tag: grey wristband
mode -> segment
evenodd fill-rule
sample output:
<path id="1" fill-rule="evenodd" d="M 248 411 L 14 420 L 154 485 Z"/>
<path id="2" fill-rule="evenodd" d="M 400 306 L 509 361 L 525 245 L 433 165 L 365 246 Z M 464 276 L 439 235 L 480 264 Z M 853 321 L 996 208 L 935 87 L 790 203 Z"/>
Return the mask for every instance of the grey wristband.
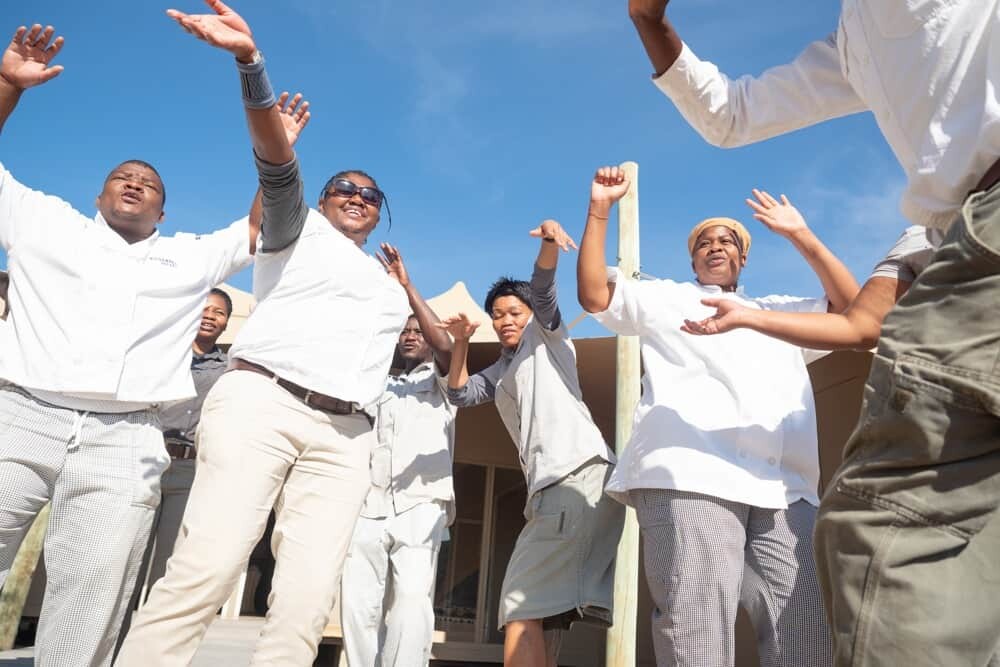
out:
<path id="1" fill-rule="evenodd" d="M 237 60 L 237 67 L 239 71 L 244 105 L 251 109 L 268 109 L 277 102 L 266 71 L 263 57 L 258 50 L 252 63 L 243 63 Z"/>

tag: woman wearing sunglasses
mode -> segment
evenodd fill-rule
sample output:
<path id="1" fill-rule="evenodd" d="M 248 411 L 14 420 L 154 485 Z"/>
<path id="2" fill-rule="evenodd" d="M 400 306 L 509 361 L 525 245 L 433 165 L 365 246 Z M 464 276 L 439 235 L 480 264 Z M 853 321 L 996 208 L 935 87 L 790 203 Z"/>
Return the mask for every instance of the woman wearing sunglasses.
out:
<path id="1" fill-rule="evenodd" d="M 189 665 L 209 623 L 233 588 L 274 507 L 276 518 L 272 548 L 276 561 L 269 609 L 251 665 L 311 665 L 331 609 L 349 541 L 369 486 L 369 459 L 374 440 L 370 419 L 363 409 L 382 393 L 397 338 L 410 310 L 405 292 L 361 246 L 378 223 L 384 196 L 370 176 L 356 169 L 335 174 L 324 187 L 316 211 L 307 207 L 297 163 L 284 130 L 281 105 L 277 105 L 248 25 L 221 1 L 207 0 L 214 14 L 196 16 L 167 12 L 189 33 L 236 56 L 260 179 L 262 220 L 254 276 L 254 293 L 259 303 L 230 350 L 231 366 L 206 398 L 197 439 L 197 472 L 175 552 L 135 622 L 117 662 L 119 666 Z"/>

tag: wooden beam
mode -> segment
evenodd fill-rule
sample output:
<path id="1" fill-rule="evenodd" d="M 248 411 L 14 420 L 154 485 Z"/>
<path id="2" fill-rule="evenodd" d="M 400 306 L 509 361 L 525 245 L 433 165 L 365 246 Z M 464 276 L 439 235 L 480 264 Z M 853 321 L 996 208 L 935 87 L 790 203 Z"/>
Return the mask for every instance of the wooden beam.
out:
<path id="1" fill-rule="evenodd" d="M 634 510 L 627 508 L 625 525 L 616 558 L 613 626 L 607 631 L 606 652 L 606 667 L 634 667 L 636 662 L 636 644 L 638 584 L 639 532 Z M 639 338 L 632 336 L 618 336 L 616 342 L 616 396 L 615 449 L 620 455 L 631 437 L 633 415 L 640 396 L 640 353 Z M 618 203 L 618 266 L 622 279 L 639 279 L 639 255 L 638 166 L 635 162 L 626 162 L 621 165 L 631 183 L 630 190 Z"/>

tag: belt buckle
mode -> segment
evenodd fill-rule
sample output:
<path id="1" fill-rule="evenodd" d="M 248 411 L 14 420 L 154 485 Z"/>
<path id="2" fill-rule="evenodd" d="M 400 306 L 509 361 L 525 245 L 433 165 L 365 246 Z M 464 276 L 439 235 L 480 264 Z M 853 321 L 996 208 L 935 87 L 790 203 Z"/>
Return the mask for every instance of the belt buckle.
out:
<path id="1" fill-rule="evenodd" d="M 313 394 L 312 390 L 307 389 L 305 394 L 302 399 L 304 403 L 308 406 L 312 407 L 311 400 Z"/>

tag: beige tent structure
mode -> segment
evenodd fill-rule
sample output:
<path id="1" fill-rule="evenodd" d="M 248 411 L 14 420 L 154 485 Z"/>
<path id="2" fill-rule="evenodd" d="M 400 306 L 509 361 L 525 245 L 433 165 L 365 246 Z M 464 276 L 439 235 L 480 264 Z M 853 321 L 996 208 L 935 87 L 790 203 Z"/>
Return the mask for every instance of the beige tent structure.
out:
<path id="1" fill-rule="evenodd" d="M 496 626 L 500 584 L 517 535 L 523 523 L 525 486 L 514 446 L 492 405 L 461 410 L 458 416 L 454 474 L 458 512 L 440 556 L 434 603 L 436 628 L 432 665 L 502 664 L 502 636 Z M 869 353 L 840 352 L 829 355 L 809 366 L 816 397 L 823 485 L 839 463 L 841 449 L 855 423 L 870 359 Z M 613 443 L 615 422 L 615 337 L 575 339 L 581 384 L 586 402 L 607 441 Z M 472 373 L 495 361 L 501 349 L 485 314 L 460 282 L 428 302 L 442 316 L 463 312 L 483 323 L 472 340 L 469 365 Z M 249 573 L 222 612 L 228 617 L 260 615 L 260 586 L 266 586 L 269 553 L 264 540 L 251 558 Z M 582 667 L 598 667 L 605 664 L 605 631 L 578 625 L 564 638 L 560 664 Z M 649 620 L 652 607 L 640 563 L 638 576 L 640 593 L 638 626 L 635 634 L 637 666 L 655 666 Z M 223 285 L 235 302 L 228 330 L 220 342 L 230 344 L 254 306 L 251 294 Z M 742 616 L 737 624 L 737 667 L 753 667 L 758 664 L 752 628 Z M 325 643 L 338 644 L 340 633 L 335 612 L 326 633 Z M 24 614 L 37 615 L 40 598 L 37 593 Z"/>

